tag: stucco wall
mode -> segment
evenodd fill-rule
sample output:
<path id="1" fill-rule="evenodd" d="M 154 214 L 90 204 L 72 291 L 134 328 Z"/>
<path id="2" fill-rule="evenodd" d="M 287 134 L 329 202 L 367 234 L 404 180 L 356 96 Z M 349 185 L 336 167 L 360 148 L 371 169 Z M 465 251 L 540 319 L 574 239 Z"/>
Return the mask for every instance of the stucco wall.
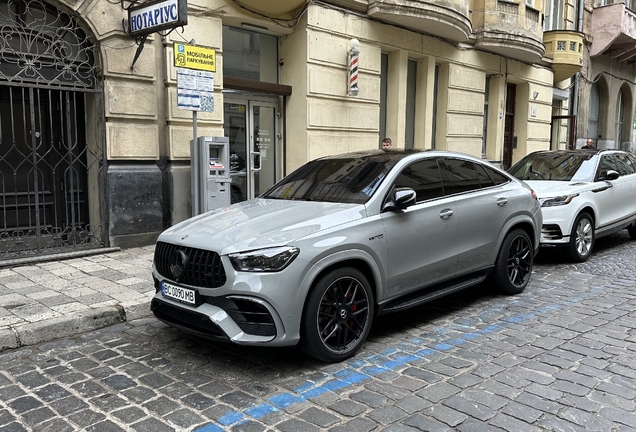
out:
<path id="1" fill-rule="evenodd" d="M 517 95 L 524 103 L 521 114 L 517 116 L 518 147 L 513 156 L 516 161 L 526 149 L 548 148 L 551 113 L 552 84 L 553 74 L 549 69 L 505 59 L 496 55 L 472 49 L 459 49 L 443 41 L 403 29 L 317 6 L 310 6 L 307 15 L 308 38 L 307 89 L 307 155 L 311 158 L 340 151 L 376 148 L 379 139 L 380 59 L 382 53 L 389 53 L 387 133 L 398 148 L 403 147 L 406 97 L 406 72 L 409 59 L 418 60 L 416 148 L 430 148 L 432 144 L 431 130 L 433 98 L 430 70 L 434 71 L 435 63 L 440 66 L 436 147 L 459 151 L 481 156 L 481 150 L 486 76 L 507 78 L 510 82 L 529 83 L 523 95 Z M 346 96 L 348 40 L 356 37 L 360 42 L 360 95 Z M 488 157 L 495 159 L 501 158 L 501 134 L 504 120 L 491 116 L 489 122 Z M 289 126 L 305 122 L 300 112 L 287 110 L 288 134 L 292 133 Z M 490 101 L 491 113 L 502 110 L 505 93 L 496 92 L 497 99 Z M 288 147 L 288 167 L 296 167 L 306 161 L 291 152 L 291 143 Z M 538 99 L 532 99 L 530 88 L 539 92 Z M 293 99 L 299 96 L 295 87 Z"/>
<path id="2" fill-rule="evenodd" d="M 577 133 L 577 144 L 581 144 L 589 135 L 588 129 L 590 98 L 591 87 L 594 82 L 599 82 L 600 98 L 598 136 L 592 138 L 599 140 L 603 147 L 612 148 L 620 148 L 623 142 L 632 142 L 631 130 L 636 106 L 634 102 L 634 66 L 626 62 L 620 62 L 607 54 L 592 58 L 587 55 L 590 51 L 586 51 L 582 73 L 582 78 L 579 83 L 579 94 Z M 624 88 L 624 109 L 626 114 L 622 134 L 621 143 L 616 143 L 615 135 L 619 94 L 620 89 Z"/>
<path id="3" fill-rule="evenodd" d="M 341 11 L 312 4 L 296 28 L 284 31 L 280 41 L 280 82 L 292 86 L 294 94 L 286 100 L 286 164 L 287 172 L 308 160 L 325 154 L 376 147 L 379 139 L 380 58 L 382 52 L 390 54 L 388 132 L 398 147 L 403 146 L 406 91 L 406 71 L 409 59 L 418 60 L 416 148 L 431 147 L 433 139 L 431 130 L 433 97 L 431 75 L 436 65 L 448 65 L 449 76 L 440 76 L 439 103 L 436 142 L 437 147 L 463 151 L 477 155 L 481 154 L 481 134 L 483 118 L 484 85 L 486 76 L 504 75 L 511 82 L 532 82 L 532 87 L 544 88 L 538 101 L 530 99 L 528 90 L 526 112 L 537 114 L 524 116 L 533 126 L 521 141 L 533 148 L 544 146 L 549 139 L 546 124 L 550 116 L 548 90 L 551 86 L 551 72 L 522 63 L 512 61 L 502 62 L 500 56 L 470 49 L 460 49 L 444 41 Z M 172 42 L 195 40 L 196 44 L 216 49 L 217 55 L 217 72 L 215 76 L 215 113 L 198 113 L 199 135 L 222 133 L 223 76 L 222 24 L 237 25 L 246 15 L 223 0 L 189 1 L 189 23 L 182 31 L 174 31 L 163 44 L 157 35 L 151 36 L 133 69 L 129 68 L 137 46 L 120 29 L 125 12 L 120 5 L 95 1 L 77 2 L 73 5 L 80 10 L 100 41 L 104 60 L 105 113 L 107 118 L 107 153 L 110 160 L 155 160 L 163 155 L 170 160 L 189 160 L 189 141 L 192 137 L 192 113 L 177 109 L 175 71 L 172 65 Z M 347 96 L 347 52 L 351 37 L 360 40 L 359 96 Z M 498 138 L 503 122 L 488 122 L 495 130 L 490 136 Z M 271 23 L 249 16 L 250 22 Z M 500 146 L 494 138 L 491 146 Z M 497 148 L 492 155 L 501 154 Z"/>
<path id="4" fill-rule="evenodd" d="M 245 12 L 228 0 L 188 0 L 188 25 L 164 38 L 156 34 L 149 37 L 135 65 L 131 67 L 137 44 L 122 30 L 122 20 L 128 15 L 119 3 L 99 0 L 66 0 L 65 4 L 79 13 L 99 44 L 103 68 L 106 150 L 111 165 L 131 161 L 148 165 L 148 176 L 163 176 L 163 216 L 165 221 L 179 220 L 188 215 L 176 208 L 185 206 L 182 197 L 189 195 L 190 186 L 186 170 L 189 159 L 189 142 L 193 135 L 192 113 L 178 109 L 176 102 L 176 74 L 172 59 L 172 42 L 191 42 L 216 50 L 217 70 L 215 74 L 215 112 L 198 114 L 198 135 L 223 135 L 223 25 L 239 27 L 244 23 L 256 24 L 279 37 L 279 83 L 292 86 L 292 95 L 285 99 L 283 139 L 286 174 L 309 160 L 323 155 L 378 147 L 379 135 L 381 55 L 385 52 L 389 57 L 387 109 L 387 132 L 398 149 L 406 142 L 405 128 L 408 60 L 417 61 L 415 109 L 416 126 L 414 148 L 444 148 L 481 156 L 485 91 L 485 81 L 490 78 L 487 158 L 500 161 L 502 153 L 503 115 L 506 81 L 518 84 L 516 128 L 519 144 L 512 157 L 517 160 L 527 152 L 549 146 L 549 134 L 552 74 L 549 69 L 507 59 L 494 54 L 455 44 L 367 18 L 359 14 L 311 3 L 296 25 L 286 28 Z M 360 41 L 359 74 L 359 95 L 347 95 L 348 63 L 347 51 L 352 37 Z M 434 119 L 434 81 L 436 66 L 440 71 L 437 92 L 437 114 Z M 134 185 L 135 171 L 117 168 L 112 175 L 127 176 Z M 130 196 L 113 196 L 113 200 L 126 201 Z M 144 227 L 132 227 L 132 235 Z M 540 95 L 535 99 L 531 96 L 535 90 Z M 147 210 L 156 213 L 156 206 Z"/>

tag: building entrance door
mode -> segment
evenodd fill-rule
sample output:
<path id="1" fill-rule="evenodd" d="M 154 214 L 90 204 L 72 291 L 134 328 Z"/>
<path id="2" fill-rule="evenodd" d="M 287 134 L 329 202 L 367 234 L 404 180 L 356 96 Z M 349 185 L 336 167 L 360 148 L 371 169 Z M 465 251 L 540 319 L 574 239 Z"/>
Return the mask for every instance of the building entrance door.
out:
<path id="1" fill-rule="evenodd" d="M 513 151 L 516 147 L 516 138 L 514 135 L 515 109 L 516 100 L 516 85 L 512 84 L 507 84 L 506 95 L 506 107 L 504 123 L 504 135 L 503 152 L 502 165 L 504 169 L 510 168 L 512 164 Z"/>
<path id="2" fill-rule="evenodd" d="M 226 97 L 224 104 L 224 135 L 229 138 L 230 152 L 231 204 L 257 197 L 271 187 L 280 177 L 280 160 L 279 105 L 277 100 L 235 99 Z"/>
<path id="3" fill-rule="evenodd" d="M 2 58 L 0 62 L 0 261 L 26 258 L 100 248 L 106 245 L 108 238 L 105 199 L 106 201 L 103 106 L 100 61 L 95 57 L 99 51 L 78 21 L 72 16 L 44 0 L 0 0 L 0 9 Z"/>
<path id="4" fill-rule="evenodd" d="M 567 149 L 571 150 L 575 148 L 575 140 L 576 116 L 552 116 L 551 127 L 551 135 L 550 150 L 560 150 Z"/>

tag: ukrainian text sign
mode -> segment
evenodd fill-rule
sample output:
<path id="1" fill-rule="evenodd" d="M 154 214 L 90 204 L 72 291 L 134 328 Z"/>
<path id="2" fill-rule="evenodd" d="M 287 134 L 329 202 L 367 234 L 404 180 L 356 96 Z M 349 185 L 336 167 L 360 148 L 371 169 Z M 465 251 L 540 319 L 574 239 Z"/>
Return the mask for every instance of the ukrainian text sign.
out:
<path id="1" fill-rule="evenodd" d="M 152 33 L 158 31 L 187 25 L 187 0 L 162 0 L 156 1 L 148 2 L 138 6 L 130 7 L 128 11 L 129 36 L 138 36 Z"/>
<path id="2" fill-rule="evenodd" d="M 174 66 L 180 68 L 185 68 L 212 72 L 216 72 L 216 60 L 215 51 L 216 50 L 197 46 L 175 43 L 173 51 L 174 55 Z"/>

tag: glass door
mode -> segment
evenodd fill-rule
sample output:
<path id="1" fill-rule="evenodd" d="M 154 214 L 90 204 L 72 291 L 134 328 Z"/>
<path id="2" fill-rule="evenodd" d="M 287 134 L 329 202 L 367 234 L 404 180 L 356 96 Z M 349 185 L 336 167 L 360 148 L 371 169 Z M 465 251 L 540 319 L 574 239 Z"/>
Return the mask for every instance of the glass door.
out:
<path id="1" fill-rule="evenodd" d="M 280 178 L 278 158 L 278 104 L 274 102 L 266 102 L 255 100 L 232 101 L 227 98 L 224 104 L 224 135 L 229 138 L 230 152 L 231 204 L 257 197 L 268 189 Z"/>

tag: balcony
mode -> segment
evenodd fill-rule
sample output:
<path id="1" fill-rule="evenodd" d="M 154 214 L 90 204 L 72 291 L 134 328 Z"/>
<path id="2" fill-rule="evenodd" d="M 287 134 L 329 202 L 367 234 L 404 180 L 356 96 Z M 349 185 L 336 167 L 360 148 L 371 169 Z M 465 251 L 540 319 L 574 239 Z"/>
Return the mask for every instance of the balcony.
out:
<path id="1" fill-rule="evenodd" d="M 578 72 L 582 67 L 582 58 L 584 34 L 580 32 L 565 30 L 544 31 L 543 38 L 544 44 L 546 48 L 545 56 L 553 59 L 552 67 L 554 74 L 554 82 L 559 82 L 569 78 Z"/>
<path id="2" fill-rule="evenodd" d="M 469 17 L 469 1 L 463 0 L 369 0 L 367 14 L 372 17 L 386 22 L 398 25 L 439 37 L 458 42 L 466 42 L 473 31 Z"/>
<path id="3" fill-rule="evenodd" d="M 306 3 L 306 0 L 241 0 L 241 4 L 253 11 L 269 16 L 283 17 Z M 227 3 L 233 6 L 237 5 L 231 0 L 226 0 Z"/>
<path id="4" fill-rule="evenodd" d="M 530 63 L 535 63 L 540 61 L 545 52 L 545 47 L 543 43 L 543 32 L 541 22 L 541 13 L 536 9 L 522 2 L 502 0 L 483 0 L 475 3 L 475 7 L 472 14 L 472 21 L 475 28 L 475 46 L 482 49 L 507 57 Z"/>
<path id="5" fill-rule="evenodd" d="M 618 59 L 620 61 L 627 61 L 636 56 L 636 13 L 628 8 L 624 3 L 615 3 L 595 8 L 592 16 L 591 31 L 593 42 L 590 51 L 590 56 L 593 57 L 605 54 L 610 54 L 612 58 Z"/>

